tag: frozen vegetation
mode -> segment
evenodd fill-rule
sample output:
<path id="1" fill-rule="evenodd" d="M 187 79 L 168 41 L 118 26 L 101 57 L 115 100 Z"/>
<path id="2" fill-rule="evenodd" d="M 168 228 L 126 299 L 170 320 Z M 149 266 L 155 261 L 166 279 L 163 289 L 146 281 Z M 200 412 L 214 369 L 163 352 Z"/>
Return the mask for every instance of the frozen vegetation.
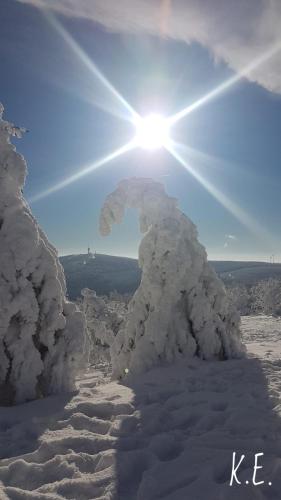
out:
<path id="1" fill-rule="evenodd" d="M 97 296 L 96 292 L 85 287 L 81 292 L 83 299 L 80 305 L 81 309 L 85 315 L 87 327 L 90 339 L 90 362 L 96 364 L 102 362 L 110 363 L 110 347 L 113 343 L 118 331 L 119 331 L 127 313 L 127 306 L 125 301 L 120 294 L 111 294 L 111 298 Z"/>
<path id="2" fill-rule="evenodd" d="M 241 315 L 251 315 L 260 314 L 277 316 L 281 316 L 281 280 L 271 278 L 269 279 L 260 281 L 255 285 L 246 287 L 245 285 L 236 285 L 227 287 L 227 295 L 229 300 L 237 309 Z"/>
<path id="3" fill-rule="evenodd" d="M 223 359 L 239 357 L 243 352 L 239 328 L 239 316 L 235 309 L 229 304 L 223 284 L 209 265 L 204 247 L 198 242 L 196 227 L 177 207 L 176 200 L 166 194 L 163 185 L 150 179 L 130 179 L 121 181 L 117 189 L 107 197 L 101 212 L 100 221 L 101 234 L 106 235 L 110 233 L 112 224 L 121 222 L 126 208 L 134 208 L 139 211 L 140 229 L 145 234 L 139 246 L 139 264 L 142 270 L 141 283 L 129 305 L 129 309 L 125 325 L 118 332 L 111 349 L 111 355 L 114 375 L 122 377 L 126 372 L 139 373 L 165 362 L 179 361 L 183 358 L 196 356 L 202 359 Z"/>
<path id="4" fill-rule="evenodd" d="M 17 153 L 10 141 L 11 136 L 21 136 L 22 130 L 2 119 L 3 108 L 0 103 L 0 289 L 0 404 L 17 403 L 74 388 L 75 375 L 83 360 L 85 339 L 84 317 L 74 305 L 65 299 L 66 290 L 63 270 L 59 262 L 56 251 L 38 225 L 22 195 L 27 169 L 23 157 Z"/>

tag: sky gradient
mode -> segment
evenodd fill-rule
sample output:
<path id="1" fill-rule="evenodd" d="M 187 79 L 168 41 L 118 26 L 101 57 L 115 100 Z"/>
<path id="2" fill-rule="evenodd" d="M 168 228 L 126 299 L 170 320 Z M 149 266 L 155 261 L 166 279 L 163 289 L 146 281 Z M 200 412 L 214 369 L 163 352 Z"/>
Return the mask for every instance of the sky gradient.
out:
<path id="1" fill-rule="evenodd" d="M 188 146 L 193 168 L 205 179 L 223 193 L 226 200 L 232 200 L 247 216 L 244 221 L 239 220 L 220 203 L 166 151 L 149 152 L 138 150 L 130 152 L 85 176 L 63 189 L 33 203 L 32 210 L 50 240 L 62 254 L 86 252 L 88 246 L 100 253 L 135 256 L 140 238 L 136 214 L 130 212 L 122 225 L 114 228 L 111 236 L 102 239 L 98 232 L 98 214 L 104 199 L 122 177 L 149 176 L 163 181 L 169 194 L 178 198 L 180 208 L 197 224 L 200 241 L 205 244 L 210 259 L 241 260 L 269 260 L 270 254 L 275 254 L 275 261 L 281 261 L 280 215 L 281 211 L 280 187 L 281 183 L 281 100 L 280 95 L 248 80 L 242 80 L 180 121 L 172 130 L 175 140 Z M 1 61 L 0 100 L 5 106 L 5 118 L 30 130 L 17 144 L 17 150 L 25 156 L 29 172 L 24 193 L 28 200 L 126 143 L 135 134 L 132 124 L 122 118 L 128 115 L 124 106 L 99 82 L 94 73 L 44 15 L 33 6 L 11 0 L 2 0 L 0 8 L 0 57 Z M 184 41 L 159 37 L 148 33 L 110 32 L 92 20 L 56 14 L 64 28 L 134 109 L 143 114 L 155 111 L 170 115 L 189 105 L 235 73 L 223 62 L 215 61 L 209 49 L 195 42 L 188 45 Z"/>

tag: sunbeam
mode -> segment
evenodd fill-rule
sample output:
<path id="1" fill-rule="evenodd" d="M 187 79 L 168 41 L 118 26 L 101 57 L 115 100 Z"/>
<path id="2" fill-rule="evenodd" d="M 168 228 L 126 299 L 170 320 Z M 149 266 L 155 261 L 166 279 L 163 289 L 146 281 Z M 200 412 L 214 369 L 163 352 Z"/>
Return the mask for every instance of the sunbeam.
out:
<path id="1" fill-rule="evenodd" d="M 196 168 L 200 168 L 211 169 L 220 175 L 223 171 L 230 175 L 237 177 L 237 174 L 252 183 L 257 182 L 268 183 L 269 181 L 268 177 L 259 173 L 251 171 L 251 167 L 249 164 L 242 167 L 238 164 L 227 159 L 210 154 L 194 148 L 189 145 L 184 145 L 190 163 Z"/>
<path id="2" fill-rule="evenodd" d="M 110 154 L 100 159 L 86 167 L 80 169 L 75 173 L 51 187 L 32 197 L 28 199 L 29 204 L 33 204 L 38 201 L 41 200 L 73 183 L 83 177 L 89 174 L 109 162 L 115 159 L 125 153 L 135 148 L 135 140 L 133 140 L 116 150 Z"/>
<path id="3" fill-rule="evenodd" d="M 189 163 L 188 152 L 184 145 L 173 142 L 171 142 L 166 148 L 171 154 L 194 178 L 228 211 L 244 226 L 253 234 L 263 241 L 266 239 L 270 245 L 273 241 L 273 236 L 252 217 L 227 196 L 223 193 L 207 179 L 203 176 Z"/>
<path id="4" fill-rule="evenodd" d="M 220 94 L 248 75 L 259 66 L 275 55 L 279 51 L 281 50 L 281 43 L 279 42 L 273 45 L 269 50 L 253 61 L 238 73 L 234 75 L 230 78 L 222 83 L 218 86 L 196 101 L 170 117 L 169 119 L 171 126 L 177 122 L 192 112 Z"/>
<path id="5" fill-rule="evenodd" d="M 108 94 L 103 101 L 104 103 L 102 108 L 114 115 L 118 114 L 119 117 L 126 120 L 132 121 L 138 118 L 138 114 L 126 100 L 107 79 L 98 68 L 96 65 L 65 28 L 53 13 L 48 8 L 44 1 L 41 11 L 48 22 L 62 38 L 78 59 L 91 73 L 94 77 L 109 93 L 121 106 L 121 111 L 118 113 L 108 105 Z M 93 104 L 95 104 L 94 97 L 94 88 L 93 91 Z"/>

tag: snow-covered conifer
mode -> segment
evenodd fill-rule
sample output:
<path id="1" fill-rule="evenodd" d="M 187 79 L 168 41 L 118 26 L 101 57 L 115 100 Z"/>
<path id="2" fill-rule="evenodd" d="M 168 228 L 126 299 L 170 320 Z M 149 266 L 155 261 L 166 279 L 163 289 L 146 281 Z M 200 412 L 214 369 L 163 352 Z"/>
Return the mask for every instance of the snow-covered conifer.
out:
<path id="1" fill-rule="evenodd" d="M 268 315 L 281 316 L 281 281 L 277 279 L 269 278 L 268 280 L 264 280 L 258 283 L 252 287 L 252 296 L 253 304 L 252 308 L 254 313 L 262 313 Z"/>
<path id="2" fill-rule="evenodd" d="M 66 290 L 64 275 L 56 251 L 38 225 L 22 195 L 27 170 L 24 159 L 10 142 L 10 137 L 14 135 L 20 137 L 22 130 L 2 119 L 3 108 L 0 104 L 0 404 L 11 404 L 24 401 L 73 388 L 75 375 L 84 357 L 85 337 L 84 316 L 65 298 Z"/>
<path id="3" fill-rule="evenodd" d="M 240 317 L 228 302 L 223 284 L 209 265 L 204 247 L 198 242 L 196 226 L 177 208 L 176 200 L 167 195 L 162 184 L 149 179 L 135 178 L 121 181 L 117 189 L 107 197 L 100 215 L 100 230 L 103 235 L 110 234 L 112 223 L 120 223 L 127 207 L 136 208 L 139 212 L 140 228 L 144 235 L 139 248 L 139 263 L 142 270 L 141 284 L 131 300 L 125 326 L 118 332 L 111 349 L 114 376 L 122 376 L 129 371 L 134 373 L 141 372 L 163 362 L 170 362 L 185 357 L 197 356 L 202 359 L 226 359 L 240 356 L 244 352 L 239 329 Z"/>
<path id="4" fill-rule="evenodd" d="M 82 309 L 86 317 L 87 327 L 91 343 L 91 349 L 90 358 L 92 363 L 96 363 L 102 361 L 110 362 L 110 347 L 113 343 L 115 337 L 123 322 L 126 308 L 125 303 L 121 301 L 120 296 L 118 301 L 97 296 L 95 291 L 87 288 L 80 291 L 83 298 L 82 305 Z M 118 307 L 114 307 L 116 303 L 118 303 Z"/>

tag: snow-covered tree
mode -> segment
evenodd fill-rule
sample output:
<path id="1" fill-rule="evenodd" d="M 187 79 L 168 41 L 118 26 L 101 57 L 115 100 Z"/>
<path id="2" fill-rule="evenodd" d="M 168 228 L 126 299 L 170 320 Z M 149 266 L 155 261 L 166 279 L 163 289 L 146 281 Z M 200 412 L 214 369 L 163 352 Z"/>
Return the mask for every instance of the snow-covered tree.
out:
<path id="1" fill-rule="evenodd" d="M 24 401 L 73 388 L 75 375 L 83 360 L 86 340 L 84 318 L 74 305 L 65 299 L 66 289 L 63 269 L 59 262 L 56 251 L 38 225 L 22 195 L 27 169 L 24 159 L 10 142 L 10 136 L 20 136 L 22 130 L 2 119 L 3 108 L 0 104 L 0 404 L 11 404 Z"/>
<path id="2" fill-rule="evenodd" d="M 243 285 L 231 285 L 226 288 L 227 296 L 230 303 L 238 310 L 241 315 L 247 315 L 251 314 L 252 310 L 252 303 L 253 299 L 252 298 L 251 289 L 249 289 Z"/>
<path id="3" fill-rule="evenodd" d="M 271 279 L 261 281 L 257 285 L 253 286 L 251 291 L 253 304 L 252 309 L 252 313 L 262 313 L 267 315 L 280 316 L 281 314 L 281 281 L 277 279 L 269 278 Z"/>
<path id="4" fill-rule="evenodd" d="M 121 299 L 120 295 L 118 296 L 118 300 L 112 300 L 105 297 L 99 297 L 94 290 L 86 288 L 80 292 L 83 298 L 82 305 L 82 310 L 84 313 L 86 318 L 87 328 L 91 343 L 91 349 L 90 358 L 92 363 L 96 363 L 102 361 L 110 362 L 110 347 L 113 343 L 116 336 L 124 320 L 126 305 Z"/>
<path id="5" fill-rule="evenodd" d="M 133 179 L 121 181 L 117 189 L 107 197 L 100 215 L 100 230 L 102 235 L 110 234 L 112 223 L 121 223 L 126 207 L 136 208 L 139 212 L 140 229 L 145 235 L 140 244 L 139 251 L 139 264 L 142 269 L 141 283 L 129 305 L 128 316 L 124 327 L 119 330 L 111 349 L 114 376 L 122 376 L 128 372 L 141 372 L 163 362 L 170 362 L 185 357 L 197 356 L 203 359 L 225 359 L 240 356 L 243 352 L 239 327 L 239 315 L 228 302 L 223 284 L 209 265 L 204 247 L 198 242 L 196 226 L 177 208 L 176 200 L 166 194 L 163 185 L 150 179 Z"/>

